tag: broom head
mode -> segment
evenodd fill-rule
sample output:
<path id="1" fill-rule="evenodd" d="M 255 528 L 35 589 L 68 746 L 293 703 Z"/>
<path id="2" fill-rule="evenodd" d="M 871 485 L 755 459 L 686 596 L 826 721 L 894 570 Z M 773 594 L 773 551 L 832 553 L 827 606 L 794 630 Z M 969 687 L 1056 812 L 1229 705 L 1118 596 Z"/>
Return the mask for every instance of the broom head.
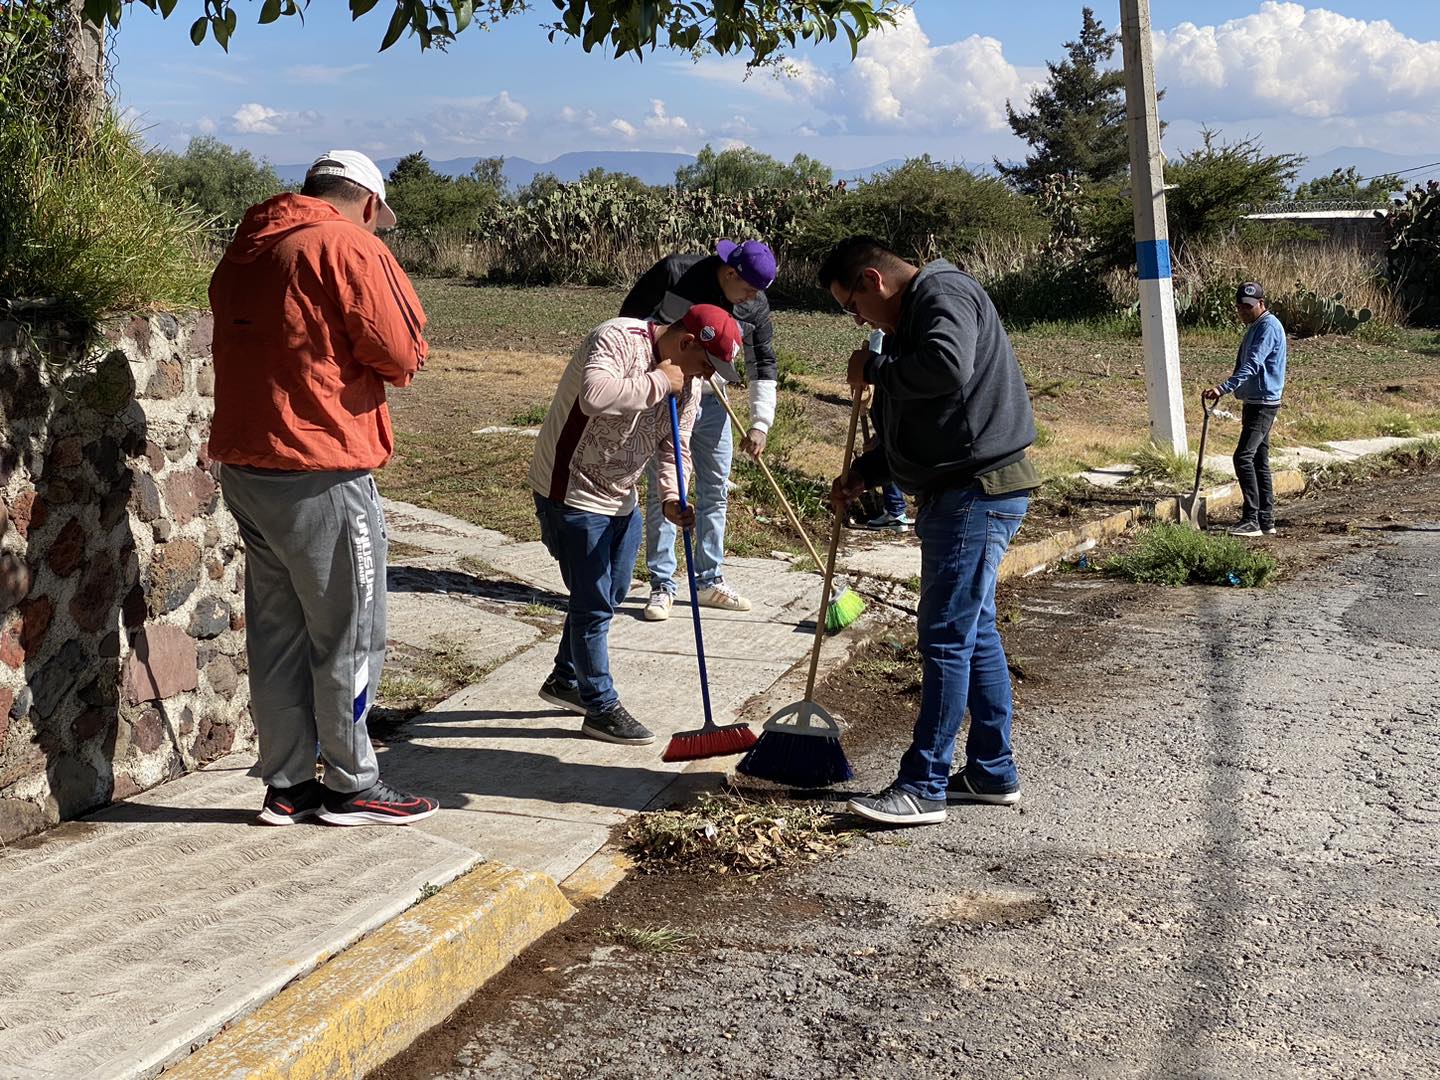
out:
<path id="1" fill-rule="evenodd" d="M 782 708 L 765 723 L 761 738 L 737 766 L 737 771 L 745 775 L 793 787 L 821 787 L 851 779 L 854 774 L 841 746 L 839 724 L 823 707 L 809 699 Z"/>
<path id="2" fill-rule="evenodd" d="M 671 739 L 661 759 L 666 762 L 675 762 L 727 756 L 744 753 L 757 743 L 757 738 L 748 725 L 738 723 L 724 726 L 708 725 L 697 730 L 677 732 Z"/>
<path id="3" fill-rule="evenodd" d="M 825 613 L 826 629 L 827 633 L 835 633 L 855 622 L 866 609 L 865 601 L 859 594 L 847 588 L 843 588 L 838 595 L 830 603 Z"/>

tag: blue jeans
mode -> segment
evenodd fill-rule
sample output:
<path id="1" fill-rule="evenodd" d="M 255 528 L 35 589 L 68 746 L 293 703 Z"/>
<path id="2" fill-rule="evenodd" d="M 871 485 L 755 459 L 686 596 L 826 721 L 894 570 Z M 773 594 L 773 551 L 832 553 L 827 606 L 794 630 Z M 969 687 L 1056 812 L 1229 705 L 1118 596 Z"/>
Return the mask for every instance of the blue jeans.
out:
<path id="1" fill-rule="evenodd" d="M 582 702 L 591 714 L 607 710 L 618 702 L 608 664 L 608 630 L 615 610 L 628 595 L 641 537 L 638 511 L 615 517 L 577 510 L 538 494 L 534 495 L 542 542 L 558 563 L 570 599 L 551 677 L 566 686 L 579 685 Z"/>
<path id="2" fill-rule="evenodd" d="M 696 514 L 694 541 L 696 589 L 710 588 L 721 580 L 724 555 L 724 540 L 728 500 L 726 485 L 731 469 L 733 454 L 733 439 L 731 425 L 723 404 L 709 391 L 702 395 L 700 409 L 689 441 L 694 476 L 685 479 L 695 493 L 693 501 Z M 653 458 L 647 466 L 648 490 L 645 520 L 646 559 L 652 588 L 675 592 L 677 529 L 663 516 L 656 462 Z"/>
<path id="3" fill-rule="evenodd" d="M 895 483 L 886 483 L 880 488 L 886 512 L 893 516 L 898 517 L 905 515 L 907 511 L 904 493 Z"/>
<path id="4" fill-rule="evenodd" d="M 921 503 L 915 528 L 922 549 L 921 590 L 918 608 L 919 649 L 923 660 L 922 699 L 911 746 L 902 759 L 896 786 L 924 799 L 944 799 L 957 738 L 968 706 L 971 718 L 964 765 L 979 786 L 1006 788 L 1019 783 L 1010 742 L 1013 707 L 1010 677 L 996 623 L 995 593 L 998 567 L 1028 508 L 1028 492 L 990 497 L 973 488 L 947 490 Z"/>

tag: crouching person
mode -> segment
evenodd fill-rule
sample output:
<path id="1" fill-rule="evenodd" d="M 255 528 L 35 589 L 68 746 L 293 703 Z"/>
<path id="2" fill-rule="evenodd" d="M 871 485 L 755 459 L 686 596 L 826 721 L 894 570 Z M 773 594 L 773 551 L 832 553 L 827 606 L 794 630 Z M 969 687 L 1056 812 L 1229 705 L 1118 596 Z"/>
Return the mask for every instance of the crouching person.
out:
<path id="1" fill-rule="evenodd" d="M 539 690 L 541 699 L 583 717 L 582 733 L 603 741 L 631 745 L 651 744 L 656 736 L 626 710 L 615 689 L 608 662 L 608 631 L 614 612 L 628 594 L 643 533 L 635 486 L 648 461 L 660 450 L 658 477 L 665 519 L 684 529 L 694 525 L 693 509 L 681 511 L 669 412 L 669 396 L 678 398 L 683 459 L 689 479 L 689 438 L 700 405 L 701 381 L 716 371 L 728 382 L 739 378 L 732 363 L 742 339 L 734 317 L 712 305 L 695 305 L 676 323 L 664 325 L 628 318 L 612 319 L 593 330 L 573 355 L 563 375 L 538 438 L 530 476 L 543 543 L 559 564 L 570 601 L 552 673 Z"/>

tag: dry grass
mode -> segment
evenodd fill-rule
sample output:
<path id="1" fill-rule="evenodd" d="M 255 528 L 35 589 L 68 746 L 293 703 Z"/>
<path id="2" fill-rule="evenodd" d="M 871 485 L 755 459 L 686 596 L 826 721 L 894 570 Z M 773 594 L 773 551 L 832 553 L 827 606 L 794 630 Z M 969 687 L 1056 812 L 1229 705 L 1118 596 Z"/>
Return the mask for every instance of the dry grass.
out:
<path id="1" fill-rule="evenodd" d="M 835 816 L 815 803 L 792 804 L 774 801 L 753 801 L 738 796 L 706 794 L 691 809 L 642 813 L 632 818 L 624 833 L 627 847 L 641 868 L 648 871 L 683 869 L 752 875 L 814 861 L 845 846 L 854 834 L 837 828 Z"/>

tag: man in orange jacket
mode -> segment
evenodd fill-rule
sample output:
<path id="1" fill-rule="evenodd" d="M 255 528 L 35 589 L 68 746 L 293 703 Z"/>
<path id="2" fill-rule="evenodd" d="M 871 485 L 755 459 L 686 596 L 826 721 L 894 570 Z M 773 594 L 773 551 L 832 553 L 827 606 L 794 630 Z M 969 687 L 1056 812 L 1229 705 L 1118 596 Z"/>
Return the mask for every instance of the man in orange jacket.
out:
<path id="1" fill-rule="evenodd" d="M 437 801 L 396 791 L 381 782 L 366 723 L 385 654 L 386 536 L 379 496 L 370 471 L 386 464 L 394 447 L 384 385 L 408 386 L 427 355 L 422 307 L 405 275 L 376 232 L 396 224 L 379 171 L 368 156 L 342 149 L 322 155 L 309 170 L 301 193 L 276 196 L 250 209 L 209 284 L 214 330 L 215 408 L 208 453 L 222 465 L 221 487 L 246 546 L 245 605 L 251 703 L 267 791 L 259 820 L 282 826 L 313 816 L 337 825 L 409 824 L 435 814 Z M 316 746 L 323 761 L 323 782 L 316 780 Z"/>

